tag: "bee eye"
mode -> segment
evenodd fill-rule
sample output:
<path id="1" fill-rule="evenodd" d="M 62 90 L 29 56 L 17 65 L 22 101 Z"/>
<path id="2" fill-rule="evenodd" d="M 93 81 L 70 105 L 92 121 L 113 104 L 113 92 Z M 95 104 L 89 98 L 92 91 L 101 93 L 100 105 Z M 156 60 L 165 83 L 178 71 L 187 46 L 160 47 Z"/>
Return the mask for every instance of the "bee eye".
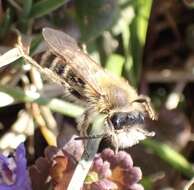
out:
<path id="1" fill-rule="evenodd" d="M 122 129 L 122 127 L 126 124 L 127 118 L 127 114 L 123 112 L 118 112 L 114 113 L 110 119 L 115 129 Z"/>
<path id="2" fill-rule="evenodd" d="M 135 118 L 136 118 L 134 114 L 132 113 L 128 113 L 127 115 L 127 119 L 128 123 L 131 123 L 129 124 L 133 123 Z"/>
<path id="3" fill-rule="evenodd" d="M 145 117 L 143 113 L 139 113 L 139 119 L 140 123 L 144 123 Z"/>
<path id="4" fill-rule="evenodd" d="M 136 124 L 143 124 L 144 122 L 144 114 L 140 112 L 135 111 L 133 112 L 117 112 L 112 115 L 110 119 L 114 127 L 114 129 L 119 130 L 119 129 L 123 129 L 124 126 L 132 126 Z"/>
<path id="5" fill-rule="evenodd" d="M 144 114 L 140 112 L 132 112 L 128 113 L 127 117 L 127 121 L 128 125 L 141 124 L 145 123 L 144 122 Z"/>

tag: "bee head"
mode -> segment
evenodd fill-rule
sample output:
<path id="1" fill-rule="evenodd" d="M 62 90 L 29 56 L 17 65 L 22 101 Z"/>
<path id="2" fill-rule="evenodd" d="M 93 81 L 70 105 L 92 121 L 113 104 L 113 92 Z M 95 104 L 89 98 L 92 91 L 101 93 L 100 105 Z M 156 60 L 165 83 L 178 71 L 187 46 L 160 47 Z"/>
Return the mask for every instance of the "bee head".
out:
<path id="1" fill-rule="evenodd" d="M 144 119 L 145 119 L 144 113 L 143 113 L 139 111 L 133 111 L 129 112 L 115 112 L 111 115 L 110 120 L 112 124 L 113 125 L 115 130 L 123 129 L 124 126 L 133 126 L 139 124 L 139 125 L 144 123 Z"/>

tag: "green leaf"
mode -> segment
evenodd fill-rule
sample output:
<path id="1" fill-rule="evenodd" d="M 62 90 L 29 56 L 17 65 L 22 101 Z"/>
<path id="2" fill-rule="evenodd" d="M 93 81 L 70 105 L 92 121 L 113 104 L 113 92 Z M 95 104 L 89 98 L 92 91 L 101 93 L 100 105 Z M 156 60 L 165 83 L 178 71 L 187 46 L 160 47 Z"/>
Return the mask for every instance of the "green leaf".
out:
<path id="1" fill-rule="evenodd" d="M 36 93 L 29 91 L 25 92 L 20 89 L 21 88 L 9 87 L 0 85 L 0 91 L 5 93 L 13 97 L 15 100 L 23 102 L 28 102 L 32 103 L 32 102 L 36 103 L 40 105 L 48 106 L 51 110 L 68 116 L 73 117 L 77 117 L 81 115 L 83 113 L 84 109 L 71 103 L 63 101 L 59 99 L 49 99 L 41 97 L 40 96 L 38 93 Z"/>
<path id="2" fill-rule="evenodd" d="M 145 146 L 152 150 L 152 151 L 162 159 L 172 166 L 173 167 L 178 170 L 184 174 L 189 177 L 193 177 L 194 175 L 194 170 L 192 166 L 184 157 L 184 156 L 177 152 L 173 149 L 167 145 L 153 140 L 148 139 L 142 142 L 144 145 Z"/>
<path id="3" fill-rule="evenodd" d="M 22 0 L 22 11 L 20 15 L 19 16 L 19 22 L 18 24 L 20 25 L 18 25 L 20 29 L 23 33 L 26 33 L 27 32 L 29 28 L 29 24 L 30 22 L 28 21 L 32 6 L 32 0 Z"/>
<path id="4" fill-rule="evenodd" d="M 43 0 L 39 1 L 32 6 L 31 14 L 30 16 L 31 18 L 35 18 L 43 16 L 50 13 L 51 12 L 55 10 L 63 5 L 68 1 L 66 0 Z"/>
<path id="5" fill-rule="evenodd" d="M 29 15 L 31 11 L 32 5 L 32 1 L 34 0 L 22 0 L 23 7 L 22 10 L 22 17 L 23 17 L 27 18 Z"/>
<path id="6" fill-rule="evenodd" d="M 152 2 L 152 0 L 135 0 L 137 1 L 133 1 L 133 6 L 135 14 L 135 16 L 133 20 L 130 25 L 130 31 L 131 37 L 130 35 L 131 43 L 130 48 L 133 61 L 133 76 L 136 80 L 135 79 L 136 84 L 133 85 L 137 85 L 139 81 L 142 63 L 143 48 L 145 44 L 146 37 L 147 31 L 148 21 L 149 19 Z"/>
<path id="7" fill-rule="evenodd" d="M 142 184 L 145 190 L 153 189 L 153 180 L 152 182 L 153 178 L 152 176 L 143 176 L 142 181 L 141 179 L 141 184 Z"/>
<path id="8" fill-rule="evenodd" d="M 30 55 L 32 55 L 35 51 L 37 47 L 38 47 L 42 40 L 42 35 L 40 34 L 38 35 L 36 35 L 33 39 L 31 43 L 30 50 Z"/>
<path id="9" fill-rule="evenodd" d="M 106 65 L 106 69 L 115 74 L 119 76 L 121 76 L 124 62 L 125 61 L 124 57 L 118 54 L 114 54 L 110 55 L 107 61 Z"/>
<path id="10" fill-rule="evenodd" d="M 135 17 L 132 22 L 130 26 L 131 41 L 130 46 L 131 53 L 133 62 L 132 72 L 133 76 L 132 76 L 135 80 L 134 79 L 135 84 L 133 85 L 137 86 L 139 78 L 141 66 L 142 60 L 142 45 L 140 43 L 139 36 L 137 35 L 138 25 L 138 21 L 137 17 Z"/>
<path id="11" fill-rule="evenodd" d="M 82 41 L 87 41 L 88 39 L 95 38 L 103 32 L 103 31 L 107 29 L 113 24 L 117 17 L 118 13 L 118 5 L 116 0 L 100 0 L 96 1 L 86 0 L 76 0 L 76 6 L 78 22 L 79 22 L 82 35 Z"/>
<path id="12" fill-rule="evenodd" d="M 133 7 L 128 5 L 122 9 L 119 19 L 117 23 L 113 28 L 112 31 L 114 35 L 121 35 L 122 39 L 122 44 L 124 52 L 125 62 L 124 69 L 124 73 L 125 77 L 129 80 L 131 84 L 135 85 L 136 83 L 136 77 L 134 77 L 133 68 L 133 62 L 131 53 L 129 48 L 130 46 L 131 41 L 130 40 L 130 33 L 129 26 L 133 20 L 135 15 Z M 128 3 L 128 0 L 125 2 L 123 3 Z M 132 3 L 131 0 L 130 3 Z"/>

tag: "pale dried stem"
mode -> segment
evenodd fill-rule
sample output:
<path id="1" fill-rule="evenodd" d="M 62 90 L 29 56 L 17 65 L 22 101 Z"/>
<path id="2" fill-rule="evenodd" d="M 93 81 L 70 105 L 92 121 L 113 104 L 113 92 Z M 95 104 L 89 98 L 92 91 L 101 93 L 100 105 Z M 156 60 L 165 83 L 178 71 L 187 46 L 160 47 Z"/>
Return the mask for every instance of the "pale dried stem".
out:
<path id="1" fill-rule="evenodd" d="M 84 153 L 75 170 L 68 187 L 67 190 L 79 190 L 83 187 L 84 181 L 91 167 L 95 156 L 98 150 L 100 142 L 102 138 L 92 138 L 94 139 L 89 139 Z M 105 133 L 104 128 L 104 120 L 105 116 L 103 115 L 98 115 L 94 121 L 89 136 L 93 136 L 97 134 L 103 134 Z"/>

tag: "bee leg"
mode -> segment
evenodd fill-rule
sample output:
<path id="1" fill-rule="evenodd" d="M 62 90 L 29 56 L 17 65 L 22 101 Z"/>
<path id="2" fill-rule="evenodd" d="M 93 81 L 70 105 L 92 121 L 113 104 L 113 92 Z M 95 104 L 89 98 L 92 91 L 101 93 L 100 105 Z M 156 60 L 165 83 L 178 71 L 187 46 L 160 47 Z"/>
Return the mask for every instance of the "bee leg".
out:
<path id="1" fill-rule="evenodd" d="M 108 126 L 109 126 L 108 129 L 108 134 L 112 134 L 110 135 L 111 137 L 111 141 L 114 147 L 114 151 L 116 155 L 117 154 L 119 149 L 119 145 L 117 135 L 116 133 L 113 125 L 109 118 L 107 118 Z"/>
<path id="2" fill-rule="evenodd" d="M 78 120 L 78 123 L 77 128 L 80 132 L 80 135 L 81 137 L 88 136 L 87 131 L 89 127 L 90 123 L 88 115 L 88 113 L 89 112 L 85 111 Z"/>
<path id="3" fill-rule="evenodd" d="M 81 116 L 82 117 L 78 118 L 78 123 L 77 127 L 80 132 L 80 136 L 88 136 L 88 129 L 90 125 L 94 120 L 95 117 L 97 113 L 91 109 L 87 109 Z"/>
<path id="4" fill-rule="evenodd" d="M 142 103 L 142 104 L 144 107 L 149 116 L 152 120 L 156 120 L 157 118 L 157 116 L 151 105 L 151 102 L 149 97 L 144 95 L 140 95 L 139 98 L 134 101 L 135 102 L 137 102 Z"/>
<path id="5" fill-rule="evenodd" d="M 90 125 L 90 121 L 91 122 L 89 118 L 89 110 L 86 110 L 80 117 L 79 119 L 78 117 L 78 123 L 77 128 L 80 132 L 80 136 L 83 137 L 87 137 L 88 135 L 87 131 Z M 86 150 L 88 139 L 83 139 L 84 150 L 85 154 L 89 156 Z"/>
<path id="6" fill-rule="evenodd" d="M 152 120 L 157 120 L 157 116 L 151 105 L 151 102 L 149 97 L 141 95 L 140 97 L 142 97 L 146 100 L 145 101 L 143 104 L 145 108 L 145 109 L 149 115 Z"/>
<path id="7" fill-rule="evenodd" d="M 115 154 L 117 154 L 119 150 L 119 146 L 117 137 L 115 133 L 113 133 L 111 139 L 112 137 L 112 142 L 114 146 L 114 150 Z"/>

